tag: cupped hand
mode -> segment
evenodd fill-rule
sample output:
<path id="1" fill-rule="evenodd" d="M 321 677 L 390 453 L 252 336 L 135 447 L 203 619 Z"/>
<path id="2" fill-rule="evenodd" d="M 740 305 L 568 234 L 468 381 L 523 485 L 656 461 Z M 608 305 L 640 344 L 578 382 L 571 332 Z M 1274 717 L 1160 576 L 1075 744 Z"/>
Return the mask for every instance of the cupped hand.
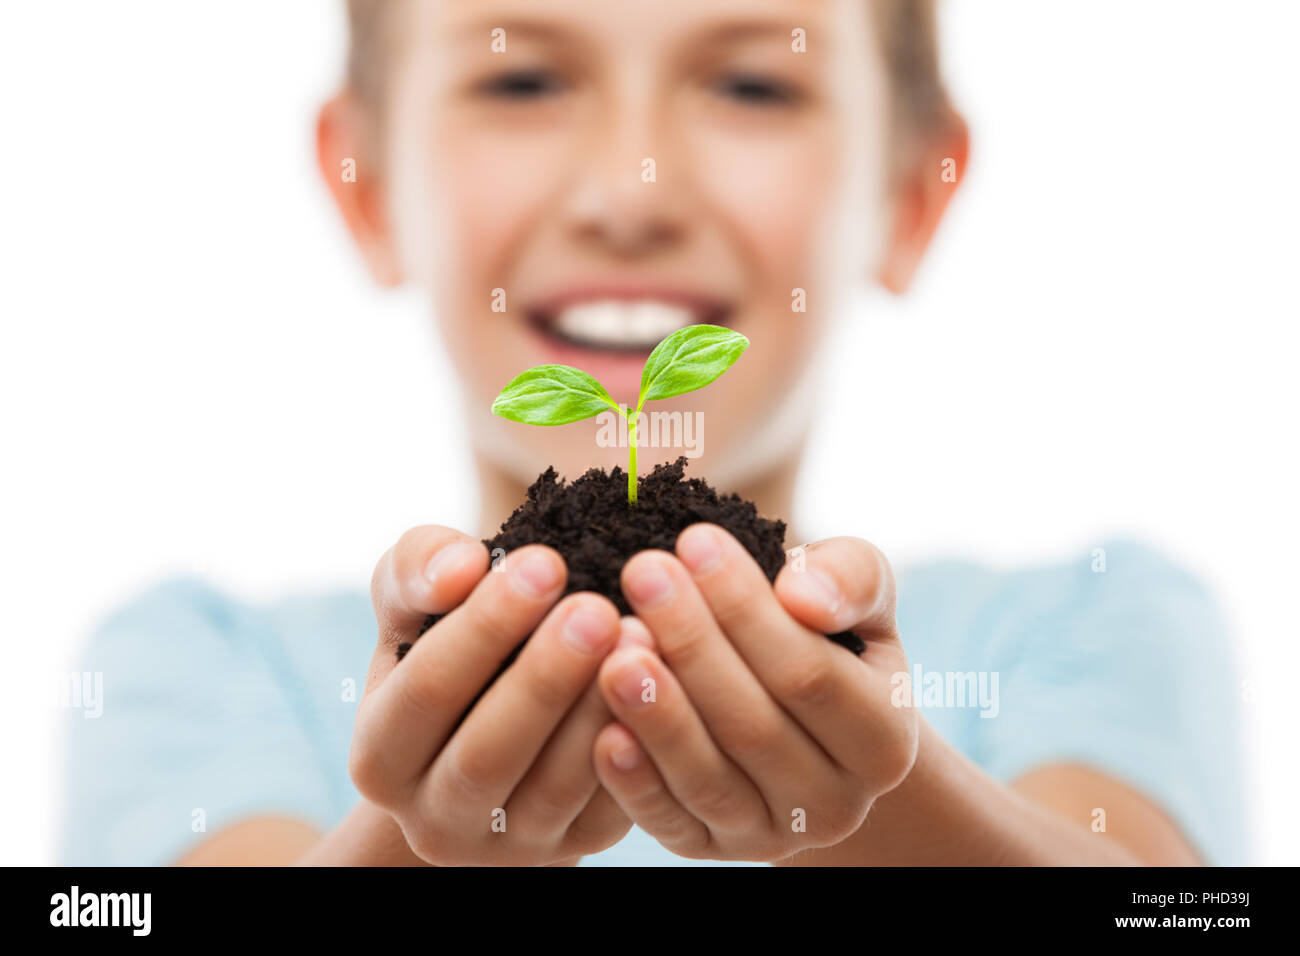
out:
<path id="1" fill-rule="evenodd" d="M 914 709 L 894 705 L 892 676 L 908 669 L 895 621 L 895 584 L 889 563 L 877 548 L 857 538 L 833 538 L 808 547 L 799 564 L 786 563 L 773 586 L 744 547 L 718 525 L 696 524 L 678 536 L 675 552 L 646 551 L 629 560 L 622 573 L 622 588 L 638 619 L 646 624 L 656 649 L 632 645 L 614 650 L 600 667 L 599 686 L 617 721 L 600 732 L 594 751 L 597 776 L 628 816 L 670 850 L 684 857 L 776 861 L 806 848 L 835 845 L 858 830 L 874 800 L 900 783 L 915 763 L 919 728 Z M 824 637 L 850 630 L 866 641 L 866 649 L 858 656 Z"/>
<path id="2" fill-rule="evenodd" d="M 395 818 L 415 855 L 433 864 L 561 864 L 608 847 L 623 837 L 632 823 L 595 776 L 591 757 L 596 736 L 612 719 L 594 680 L 603 659 L 616 645 L 647 645 L 647 633 L 603 596 L 582 592 L 560 599 L 567 578 L 564 562 L 554 550 L 537 544 L 515 550 L 489 570 L 488 553 L 481 542 L 448 528 L 424 525 L 407 532 L 376 566 L 370 593 L 380 630 L 355 724 L 348 769 L 359 793 Z M 465 713 L 511 652 L 531 634 L 518 657 Z M 429 614 L 446 614 L 421 638 L 421 626 Z M 415 642 L 400 663 L 395 658 L 398 644 Z"/>

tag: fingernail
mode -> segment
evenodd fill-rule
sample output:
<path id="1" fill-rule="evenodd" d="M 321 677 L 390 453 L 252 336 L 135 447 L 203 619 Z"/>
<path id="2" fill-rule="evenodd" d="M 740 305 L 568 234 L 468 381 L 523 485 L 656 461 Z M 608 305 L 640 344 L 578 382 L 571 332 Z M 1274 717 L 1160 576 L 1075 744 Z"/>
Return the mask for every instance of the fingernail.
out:
<path id="1" fill-rule="evenodd" d="M 653 688 L 653 679 L 647 667 L 638 658 L 618 672 L 613 682 L 616 693 L 625 704 L 636 705 L 653 701 L 644 699 L 647 689 Z"/>
<path id="2" fill-rule="evenodd" d="M 646 608 L 651 608 L 664 602 L 672 593 L 672 583 L 670 577 L 657 561 L 650 560 L 639 563 L 628 572 L 626 586 L 628 596 L 632 602 Z"/>
<path id="3" fill-rule="evenodd" d="M 810 600 L 824 608 L 828 613 L 833 615 L 839 611 L 843 603 L 843 599 L 837 584 L 826 572 L 814 567 L 806 567 L 804 571 L 795 573 L 797 585 Z"/>
<path id="4" fill-rule="evenodd" d="M 435 584 L 440 574 L 444 574 L 452 569 L 476 547 L 473 542 L 459 540 L 446 545 L 432 556 L 426 565 L 424 571 L 424 576 L 430 584 Z"/>
<path id="5" fill-rule="evenodd" d="M 639 761 L 639 748 L 635 745 L 627 745 L 619 749 L 612 751 L 610 755 L 610 762 L 618 769 L 625 772 L 635 769 Z"/>
<path id="6" fill-rule="evenodd" d="M 634 616 L 626 616 L 620 619 L 619 647 L 631 647 L 640 646 L 651 650 L 655 650 L 654 638 L 644 623 Z"/>
<path id="7" fill-rule="evenodd" d="M 567 618 L 562 629 L 562 635 L 568 645 L 580 653 L 589 654 L 594 653 L 608 646 L 615 632 L 611 625 L 609 616 L 599 608 L 588 606 L 579 606 Z"/>
<path id="8" fill-rule="evenodd" d="M 512 570 L 511 579 L 517 589 L 526 596 L 532 598 L 543 598 L 561 584 L 561 572 L 554 557 L 545 553 L 534 553 L 529 555 Z"/>
<path id="9" fill-rule="evenodd" d="M 677 551 L 680 558 L 693 573 L 702 573 L 709 570 L 720 562 L 722 554 L 721 546 L 716 533 L 712 529 L 705 527 L 694 527 L 686 530 L 681 536 L 677 545 Z"/>

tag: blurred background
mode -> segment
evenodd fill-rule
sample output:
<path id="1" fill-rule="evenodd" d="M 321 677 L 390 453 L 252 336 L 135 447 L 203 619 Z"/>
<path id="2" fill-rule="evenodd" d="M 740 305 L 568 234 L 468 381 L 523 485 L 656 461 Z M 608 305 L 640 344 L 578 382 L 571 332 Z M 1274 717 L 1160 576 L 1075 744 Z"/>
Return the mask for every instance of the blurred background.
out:
<path id="1" fill-rule="evenodd" d="M 57 682 L 97 619 L 164 574 L 193 572 L 248 599 L 367 586 L 375 559 L 411 524 L 470 524 L 474 495 L 467 463 L 443 450 L 462 442 L 455 396 L 422 301 L 371 288 L 314 173 L 313 111 L 342 74 L 342 2 L 269 0 L 51 1 L 0 5 L 0 426 L 3 430 L 0 508 L 0 747 L 8 785 L 0 789 L 0 864 L 52 862 L 59 795 Z M 912 295 L 900 301 L 866 289 L 846 319 L 800 500 L 813 532 L 863 534 L 901 565 L 942 554 L 1007 565 L 1086 552 L 1113 533 L 1142 537 L 1203 577 L 1227 610 L 1240 655 L 1257 861 L 1300 864 L 1300 776 L 1296 756 L 1300 629 L 1293 603 L 1300 566 L 1297 238 L 1300 4 L 1158 0 L 948 2 L 942 26 L 948 82 L 973 131 L 973 153 L 961 192 Z M 845 530 L 836 503 L 854 500 L 867 520 Z"/>

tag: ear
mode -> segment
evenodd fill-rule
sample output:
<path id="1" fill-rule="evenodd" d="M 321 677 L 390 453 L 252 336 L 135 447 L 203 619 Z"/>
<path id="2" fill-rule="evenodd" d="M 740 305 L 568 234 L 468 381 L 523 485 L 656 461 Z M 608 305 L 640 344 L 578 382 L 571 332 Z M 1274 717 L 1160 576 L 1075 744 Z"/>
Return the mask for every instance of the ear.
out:
<path id="1" fill-rule="evenodd" d="M 907 290 L 957 187 L 965 173 L 969 150 L 968 129 L 963 117 L 951 110 L 942 133 L 929 139 L 919 151 L 916 160 L 896 187 L 894 197 L 893 232 L 878 269 L 878 281 L 890 291 L 899 294 Z"/>
<path id="2" fill-rule="evenodd" d="M 353 94 L 345 90 L 326 102 L 321 108 L 316 125 L 316 149 L 319 172 L 334 201 L 374 280 L 384 286 L 398 286 L 403 279 L 385 209 L 381 171 L 366 160 L 378 153 L 373 144 L 373 131 L 367 116 Z"/>

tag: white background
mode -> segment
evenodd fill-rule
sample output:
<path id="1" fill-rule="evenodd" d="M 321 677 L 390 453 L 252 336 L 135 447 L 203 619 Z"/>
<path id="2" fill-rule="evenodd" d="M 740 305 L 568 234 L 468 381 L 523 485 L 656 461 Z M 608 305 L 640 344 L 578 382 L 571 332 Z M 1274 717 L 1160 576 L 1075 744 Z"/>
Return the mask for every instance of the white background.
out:
<path id="1" fill-rule="evenodd" d="M 312 110 L 338 76 L 343 44 L 341 5 L 320 0 L 9 3 L 0 8 L 0 408 L 1 756 L 0 863 L 52 861 L 58 796 L 55 679 L 101 614 L 162 574 L 187 569 L 249 597 L 365 585 L 374 561 L 405 527 L 427 521 L 465 525 L 474 505 L 446 369 L 420 301 L 370 288 L 313 174 Z M 1295 708 L 1300 632 L 1294 611 L 1300 538 L 1297 504 L 1297 192 L 1300 5 L 1286 2 L 953 2 L 945 20 L 947 75 L 974 132 L 974 152 L 959 198 L 913 295 L 901 302 L 866 293 L 847 321 L 825 412 L 800 500 L 814 531 L 840 531 L 844 511 L 898 563 L 945 552 L 1004 564 L 1076 553 L 1117 532 L 1141 535 L 1203 576 L 1228 610 L 1241 651 L 1252 762 L 1253 823 L 1261 862 L 1300 864 Z"/>

